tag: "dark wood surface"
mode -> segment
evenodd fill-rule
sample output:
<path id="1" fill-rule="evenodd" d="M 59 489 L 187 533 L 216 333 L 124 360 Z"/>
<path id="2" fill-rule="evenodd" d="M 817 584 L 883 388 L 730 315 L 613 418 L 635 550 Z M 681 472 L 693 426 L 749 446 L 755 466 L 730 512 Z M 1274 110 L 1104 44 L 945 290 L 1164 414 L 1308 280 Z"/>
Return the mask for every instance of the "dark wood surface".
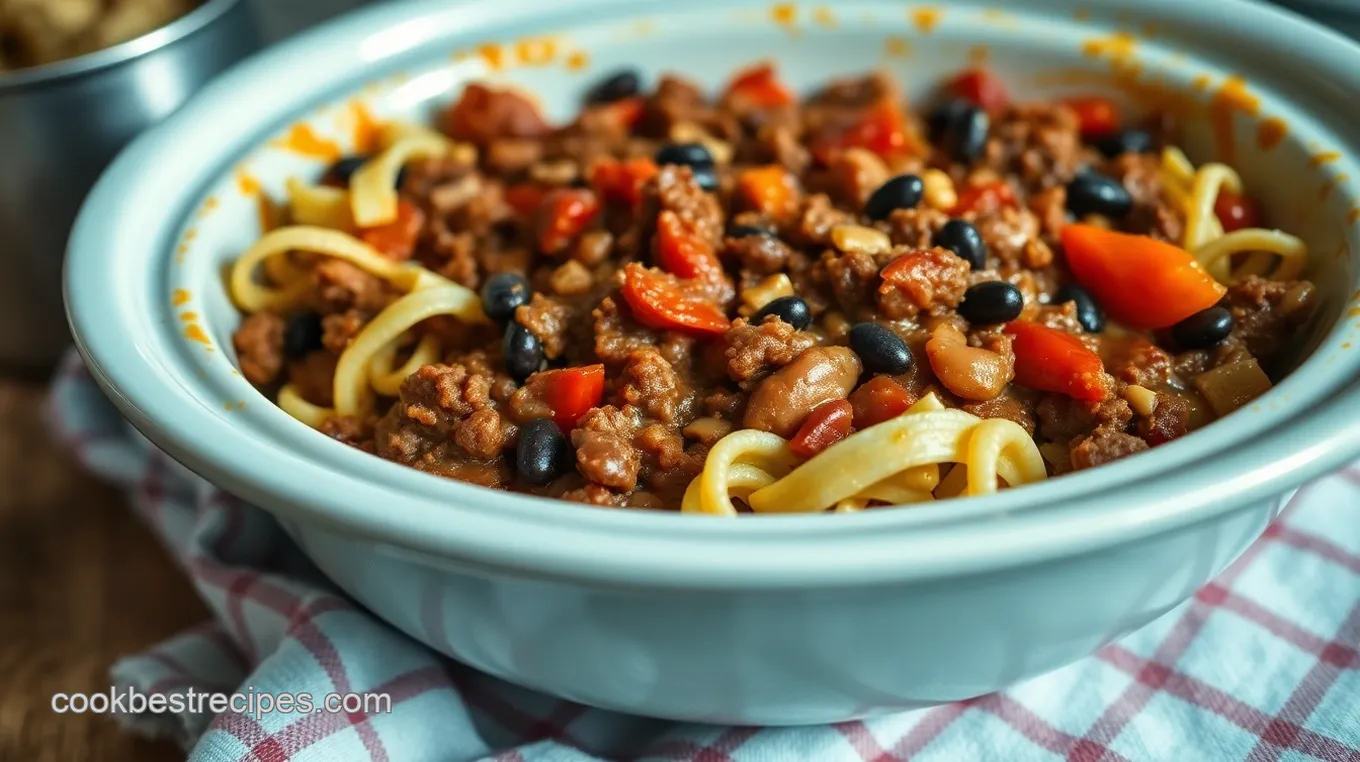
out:
<path id="1" fill-rule="evenodd" d="M 189 584 L 151 533 L 133 515 L 117 492 L 83 472 L 69 455 L 50 439 L 40 420 L 44 384 L 0 379 L 0 760 L 32 762 L 155 762 L 184 759 L 184 754 L 170 742 L 145 742 L 126 735 L 108 716 L 55 714 L 50 699 L 56 692 L 93 692 L 108 688 L 108 667 L 121 655 L 136 652 L 208 617 Z"/>

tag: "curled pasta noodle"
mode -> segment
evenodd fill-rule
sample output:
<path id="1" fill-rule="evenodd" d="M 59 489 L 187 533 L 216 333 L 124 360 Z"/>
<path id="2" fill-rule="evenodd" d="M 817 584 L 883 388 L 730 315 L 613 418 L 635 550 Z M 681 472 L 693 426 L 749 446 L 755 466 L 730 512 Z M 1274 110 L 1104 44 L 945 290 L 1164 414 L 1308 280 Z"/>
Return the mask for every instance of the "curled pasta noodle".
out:
<path id="1" fill-rule="evenodd" d="M 362 165 L 352 176 L 350 184 L 350 200 L 353 220 L 357 226 L 366 228 L 389 223 L 397 218 L 398 210 L 397 175 L 409 160 L 450 155 L 457 144 L 430 130 L 421 130 L 404 134 L 385 150 Z"/>
<path id="2" fill-rule="evenodd" d="M 1213 273 L 1215 266 L 1230 262 L 1233 255 L 1246 252 L 1265 253 L 1279 256 L 1279 262 L 1270 273 L 1271 257 L 1266 257 L 1267 269 L 1263 272 L 1255 257 L 1249 259 L 1237 272 L 1238 278 L 1249 274 L 1268 275 L 1276 280 L 1291 280 L 1301 273 L 1307 262 L 1307 247 L 1300 239 L 1277 230 L 1251 228 L 1228 233 L 1206 244 L 1196 252 L 1196 257 Z"/>
<path id="3" fill-rule="evenodd" d="M 374 356 L 420 322 L 436 315 L 452 315 L 466 322 L 486 322 L 480 299 L 474 292 L 460 285 L 452 284 L 428 288 L 409 293 L 391 304 L 365 325 L 340 356 L 334 376 L 335 412 L 340 415 L 357 415 L 367 412 L 373 404 L 368 370 Z"/>
<path id="4" fill-rule="evenodd" d="M 1019 425 L 1012 421 L 1003 419 L 990 419 L 978 423 L 973 429 L 968 448 L 967 469 L 967 490 L 969 495 L 993 494 L 997 489 L 996 477 L 1000 476 L 1008 484 L 1020 484 L 1043 480 L 1048 475 L 1043 459 L 1030 435 Z"/>
<path id="5" fill-rule="evenodd" d="M 1214 209 L 1222 190 L 1234 193 L 1242 193 L 1242 180 L 1235 170 L 1220 163 L 1208 163 L 1196 169 L 1180 149 L 1169 147 L 1162 152 L 1162 186 L 1165 197 L 1184 211 L 1186 222 L 1183 245 L 1212 276 L 1221 282 L 1232 283 L 1252 275 L 1287 281 L 1300 276 L 1307 263 L 1307 245 L 1300 239 L 1277 230 L 1250 228 L 1226 233 Z M 1234 262 L 1235 255 L 1245 255 L 1238 262 Z"/>
<path id="6" fill-rule="evenodd" d="M 402 382 L 422 366 L 437 363 L 440 358 L 440 342 L 434 334 L 426 334 L 418 343 L 408 358 L 399 368 L 393 369 L 396 354 L 405 337 L 401 337 L 383 347 L 372 357 L 369 367 L 369 380 L 372 387 L 378 394 L 393 397 L 399 395 Z"/>
<path id="7" fill-rule="evenodd" d="M 229 289 L 234 302 L 242 311 L 255 312 L 266 310 L 282 312 L 297 304 L 308 290 L 309 285 L 304 278 L 273 289 L 255 281 L 255 269 L 268 259 L 281 256 L 291 251 L 306 251 L 341 259 L 387 281 L 400 290 L 411 291 L 429 287 L 446 287 L 456 284 L 418 265 L 398 263 L 388 260 L 367 244 L 341 231 L 311 226 L 290 226 L 273 231 L 263 236 L 233 264 L 229 277 Z"/>
<path id="8" fill-rule="evenodd" d="M 737 510 L 731 499 L 735 495 L 743 500 L 754 492 L 772 485 L 791 469 L 796 460 L 784 439 L 772 433 L 754 430 L 742 430 L 724 437 L 709 452 L 703 471 L 688 487 L 682 505 L 683 512 L 736 516 Z"/>
<path id="9" fill-rule="evenodd" d="M 349 192 L 343 189 L 307 184 L 294 177 L 287 181 L 286 186 L 292 221 L 296 224 L 343 230 L 352 230 L 354 226 Z"/>
<path id="10" fill-rule="evenodd" d="M 859 494 L 868 487 L 901 471 L 920 466 L 945 462 L 968 462 L 994 481 L 998 468 L 1012 476 L 1011 486 L 1045 478 L 1046 474 L 1033 441 L 1026 435 L 1023 442 L 1012 443 L 1008 435 L 995 461 L 989 459 L 979 462 L 970 461 L 969 444 L 981 419 L 962 411 L 945 409 L 905 414 L 857 433 L 817 455 L 775 483 L 750 494 L 749 503 L 755 512 L 816 512 Z M 1024 453 L 1018 465 L 1012 450 L 1021 446 L 1034 450 L 1033 454 Z M 1040 467 L 1036 470 L 1030 467 L 1036 461 Z M 987 429 L 986 436 L 996 435 Z"/>
<path id="11" fill-rule="evenodd" d="M 279 407 L 292 417 L 312 428 L 319 429 L 327 420 L 335 415 L 334 409 L 318 406 L 305 400 L 293 384 L 285 384 L 279 391 L 277 397 L 277 403 Z"/>

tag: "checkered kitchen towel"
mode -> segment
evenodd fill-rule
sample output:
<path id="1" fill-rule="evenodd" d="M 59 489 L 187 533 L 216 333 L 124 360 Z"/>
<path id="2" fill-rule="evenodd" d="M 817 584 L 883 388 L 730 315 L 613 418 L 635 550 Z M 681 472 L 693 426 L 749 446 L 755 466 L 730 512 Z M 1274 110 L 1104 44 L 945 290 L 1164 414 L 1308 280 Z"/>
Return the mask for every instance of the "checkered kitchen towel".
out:
<path id="1" fill-rule="evenodd" d="M 391 694 L 392 712 L 372 715 L 312 713 L 144 715 L 130 719 L 134 729 L 173 736 L 190 748 L 193 762 L 427 761 L 691 760 L 698 762 L 953 760 L 1170 760 L 1184 762 L 1231 760 L 1360 760 L 1360 469 L 1352 469 L 1302 488 L 1282 518 L 1235 564 L 1193 599 L 1148 627 L 1081 662 L 999 694 L 948 706 L 832 726 L 783 729 L 732 728 L 666 723 L 604 712 L 526 691 L 445 660 L 357 608 L 319 578 L 266 513 L 202 482 L 133 432 L 106 403 L 77 359 L 66 363 L 55 385 L 51 413 L 56 431 L 90 469 L 126 488 L 134 506 L 176 556 L 216 615 L 215 621 L 113 665 L 113 683 L 156 695 L 215 690 L 326 694 L 370 691 Z"/>

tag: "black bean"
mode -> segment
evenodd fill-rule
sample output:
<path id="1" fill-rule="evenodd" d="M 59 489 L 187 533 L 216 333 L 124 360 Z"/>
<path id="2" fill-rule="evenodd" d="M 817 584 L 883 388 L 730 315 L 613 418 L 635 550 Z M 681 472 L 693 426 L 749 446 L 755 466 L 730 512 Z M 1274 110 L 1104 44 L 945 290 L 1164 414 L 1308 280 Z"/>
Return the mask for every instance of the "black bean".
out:
<path id="1" fill-rule="evenodd" d="M 1206 349 L 1217 345 L 1227 338 L 1233 329 L 1234 321 L 1230 311 L 1222 307 L 1215 306 L 1196 313 L 1175 324 L 1171 329 L 1172 336 L 1178 345 L 1186 349 Z"/>
<path id="2" fill-rule="evenodd" d="M 640 90 L 640 77 L 637 71 L 632 69 L 625 69 L 617 72 L 601 81 L 587 92 L 585 99 L 586 103 L 593 104 L 609 103 L 636 95 Z"/>
<path id="3" fill-rule="evenodd" d="M 958 313 L 971 323 L 978 324 L 991 324 L 1007 322 L 1018 318 L 1024 306 L 1023 296 L 1017 288 L 1011 284 L 1003 281 L 985 281 L 969 287 L 957 309 Z"/>
<path id="4" fill-rule="evenodd" d="M 522 382 L 534 373 L 539 371 L 544 361 L 544 349 L 538 337 L 518 322 L 511 322 L 508 326 L 503 339 L 503 355 L 508 373 L 517 380 Z"/>
<path id="5" fill-rule="evenodd" d="M 336 161 L 329 170 L 329 175 L 342 184 L 348 186 L 354 174 L 373 157 L 357 155 L 344 157 Z M 394 187 L 399 189 L 403 186 L 407 170 L 403 166 L 397 176 Z"/>
<path id="6" fill-rule="evenodd" d="M 1151 136 L 1147 131 L 1139 129 L 1128 129 L 1094 139 L 1093 145 L 1104 155 L 1110 159 L 1126 153 L 1146 154 L 1153 150 L 1153 141 Z"/>
<path id="7" fill-rule="evenodd" d="M 532 293 L 528 283 L 524 276 L 515 272 L 502 272 L 489 278 L 482 289 L 482 298 L 483 310 L 490 319 L 497 322 L 506 322 L 512 318 L 516 309 L 530 301 Z"/>
<path id="8" fill-rule="evenodd" d="M 986 111 L 976 106 L 971 106 L 945 125 L 939 144 L 951 158 L 958 162 L 971 163 L 981 156 L 987 140 L 990 124 L 990 120 Z"/>
<path id="9" fill-rule="evenodd" d="M 865 322 L 856 324 L 851 328 L 848 338 L 850 347 L 859 357 L 867 371 L 872 374 L 898 374 L 906 372 L 911 366 L 913 358 L 910 350 L 905 342 L 894 332 L 876 323 Z"/>
<path id="10" fill-rule="evenodd" d="M 658 150 L 655 156 L 655 162 L 659 165 L 681 165 L 693 167 L 710 167 L 714 166 L 714 160 L 708 149 L 700 143 L 679 143 L 667 145 Z"/>
<path id="11" fill-rule="evenodd" d="M 889 179 L 872 194 L 864 206 L 864 214 L 873 220 L 886 219 L 894 210 L 915 208 L 921 201 L 924 191 L 923 182 L 920 177 L 910 174 L 904 174 Z"/>
<path id="12" fill-rule="evenodd" d="M 812 321 L 812 316 L 808 304 L 798 296 L 791 295 L 775 299 L 768 303 L 752 317 L 751 323 L 756 324 L 762 322 L 767 316 L 774 315 L 784 322 L 799 330 L 803 330 L 809 327 Z"/>
<path id="13" fill-rule="evenodd" d="M 571 469 L 575 459 L 570 442 L 555 422 L 550 419 L 536 419 L 520 428 L 516 448 L 516 468 L 519 480 L 528 485 L 540 486 L 548 484 Z"/>
<path id="14" fill-rule="evenodd" d="M 728 237 L 736 239 L 758 236 L 768 237 L 775 235 L 774 231 L 770 229 L 751 225 L 735 224 L 730 226 L 727 233 Z"/>
<path id="15" fill-rule="evenodd" d="M 1087 290 L 1076 284 L 1070 283 L 1061 287 L 1054 295 L 1051 303 L 1058 304 L 1069 302 L 1075 303 L 1076 318 L 1086 332 L 1097 333 L 1103 331 L 1105 320 L 1104 316 L 1094 298 Z"/>
<path id="16" fill-rule="evenodd" d="M 946 130 L 975 107 L 974 103 L 965 99 L 951 99 L 940 104 L 932 109 L 927 116 L 928 136 L 932 142 L 941 142 L 944 138 Z"/>
<path id="17" fill-rule="evenodd" d="M 715 167 L 709 166 L 697 166 L 691 168 L 692 175 L 696 183 L 701 190 L 708 192 L 712 192 L 717 190 L 719 186 L 719 182 Z"/>
<path id="18" fill-rule="evenodd" d="M 1098 214 L 1115 220 L 1124 218 L 1131 211 L 1133 204 L 1132 196 L 1122 183 L 1105 175 L 1092 171 L 1086 171 L 1076 176 L 1067 186 L 1066 205 L 1068 210 L 1079 218 L 1089 214 Z"/>
<path id="19" fill-rule="evenodd" d="M 962 219 L 950 219 L 933 238 L 935 245 L 948 249 L 966 261 L 972 270 L 981 270 L 986 268 L 987 258 L 987 248 L 981 235 L 972 224 Z"/>
<path id="20" fill-rule="evenodd" d="M 293 317 L 286 326 L 284 332 L 284 348 L 285 356 L 289 359 L 299 359 L 323 347 L 323 333 L 322 316 L 316 313 L 305 313 Z"/>

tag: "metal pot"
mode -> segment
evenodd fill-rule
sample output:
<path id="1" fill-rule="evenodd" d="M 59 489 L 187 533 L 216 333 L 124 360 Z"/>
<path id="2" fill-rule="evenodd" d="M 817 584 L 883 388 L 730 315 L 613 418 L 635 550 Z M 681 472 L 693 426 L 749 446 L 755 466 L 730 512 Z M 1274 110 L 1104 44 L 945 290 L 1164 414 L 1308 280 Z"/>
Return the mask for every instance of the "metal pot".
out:
<path id="1" fill-rule="evenodd" d="M 0 74 L 0 367 L 38 369 L 49 366 L 69 342 L 60 297 L 62 258 L 71 224 L 89 188 L 112 158 L 140 132 L 173 112 L 210 79 L 259 47 L 259 36 L 248 4 L 242 0 L 207 0 L 201 6 L 167 26 L 117 46 L 53 64 Z"/>

